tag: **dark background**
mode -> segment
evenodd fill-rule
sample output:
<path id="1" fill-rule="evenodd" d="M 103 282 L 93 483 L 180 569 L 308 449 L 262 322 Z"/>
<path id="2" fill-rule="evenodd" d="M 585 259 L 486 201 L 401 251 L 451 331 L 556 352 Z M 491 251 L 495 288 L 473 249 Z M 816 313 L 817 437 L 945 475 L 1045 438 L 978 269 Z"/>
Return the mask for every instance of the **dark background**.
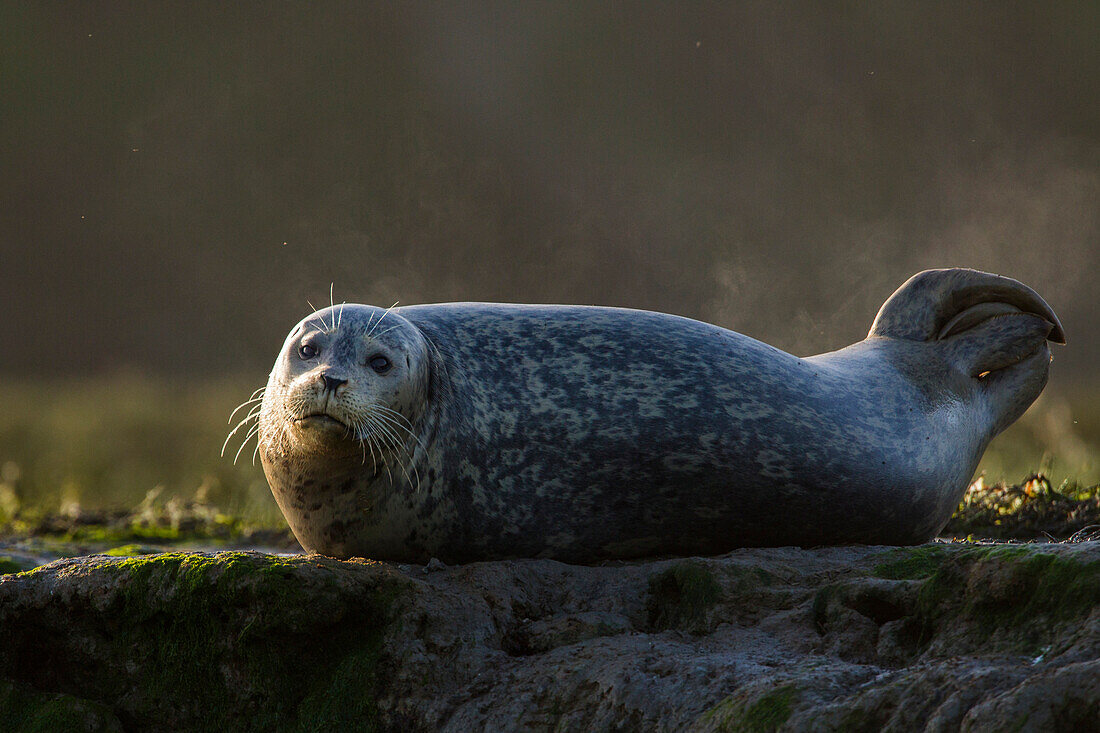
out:
<path id="1" fill-rule="evenodd" d="M 1084 380 L 1096 374 L 1100 222 L 1100 2 L 1075 3 L 479 3 L 0 3 L 0 375 L 49 378 L 123 372 L 170 378 L 251 375 L 260 383 L 289 327 L 335 287 L 335 299 L 378 304 L 463 300 L 594 303 L 669 311 L 718 323 L 804 356 L 862 339 L 880 303 L 909 275 L 926 267 L 969 266 L 1017 277 L 1040 291 L 1062 317 L 1071 344 L 1056 354 L 1056 380 Z"/>

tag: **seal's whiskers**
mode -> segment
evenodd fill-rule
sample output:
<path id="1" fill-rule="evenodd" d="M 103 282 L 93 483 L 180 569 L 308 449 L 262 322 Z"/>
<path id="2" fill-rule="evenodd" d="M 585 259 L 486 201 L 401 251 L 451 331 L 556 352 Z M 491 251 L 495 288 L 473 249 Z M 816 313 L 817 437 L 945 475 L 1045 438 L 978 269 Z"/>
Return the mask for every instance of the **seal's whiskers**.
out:
<path id="1" fill-rule="evenodd" d="M 235 464 L 248 441 L 252 438 L 257 436 L 259 431 L 259 424 L 257 424 L 252 426 L 234 457 L 233 463 Z"/>
<path id="2" fill-rule="evenodd" d="M 366 465 L 367 449 L 366 441 L 362 438 L 360 421 L 356 420 L 353 424 L 354 432 L 361 445 L 362 455 L 361 465 Z M 373 450 L 372 455 L 373 457 Z"/>
<path id="3" fill-rule="evenodd" d="M 369 447 L 372 460 L 376 467 L 379 462 L 381 454 L 376 455 L 374 442 L 372 437 L 368 434 L 364 435 L 364 431 L 366 418 L 362 418 L 354 422 L 354 426 L 355 432 L 363 448 L 363 465 L 365 465 L 366 459 L 366 452 Z"/>
<path id="4" fill-rule="evenodd" d="M 383 417 L 388 419 L 392 425 L 403 430 L 416 441 L 420 448 L 427 449 L 422 442 L 412 429 L 414 427 L 407 417 L 399 412 L 380 404 L 372 407 L 380 412 L 379 417 Z"/>
<path id="5" fill-rule="evenodd" d="M 370 338 L 377 327 L 380 326 L 385 317 L 397 306 L 400 301 L 396 301 L 388 308 L 387 308 L 366 334 L 364 338 Z"/>
<path id="6" fill-rule="evenodd" d="M 371 438 L 372 441 L 378 441 L 379 453 L 382 454 L 383 443 L 381 441 L 377 432 L 374 428 L 374 424 L 370 422 L 369 419 L 364 423 L 364 429 Z M 389 480 L 392 486 L 393 480 L 392 474 L 388 461 L 382 460 L 382 464 L 385 468 Z"/>
<path id="7" fill-rule="evenodd" d="M 332 320 L 331 328 L 330 331 L 335 331 L 336 327 L 336 316 L 334 300 L 334 283 L 330 282 L 330 313 Z"/>
<path id="8" fill-rule="evenodd" d="M 387 333 L 400 327 L 400 324 L 387 329 L 379 333 L 372 338 L 376 340 Z"/>
<path id="9" fill-rule="evenodd" d="M 232 411 L 226 424 L 231 424 L 235 415 L 242 409 L 249 405 L 256 403 L 261 402 L 263 398 L 262 396 L 251 398 L 243 402 Z"/>
<path id="10" fill-rule="evenodd" d="M 252 410 L 229 432 L 223 444 L 220 455 L 224 457 L 226 448 L 231 438 L 243 427 L 253 420 L 258 418 L 262 410 L 262 404 L 253 406 Z M 258 423 L 250 428 L 249 435 L 252 429 L 258 430 Z M 247 441 L 247 437 L 244 439 Z"/>
<path id="11" fill-rule="evenodd" d="M 392 422 L 384 414 L 371 412 L 369 416 L 377 420 L 376 424 L 388 437 L 395 452 L 403 451 L 407 462 L 411 465 L 416 476 L 416 491 L 420 490 L 420 477 L 412 456 L 407 449 L 407 441 L 401 440 L 400 436 L 393 428 L 398 427 L 403 427 Z M 413 482 L 403 462 L 400 466 L 405 476 L 406 480 L 411 486 Z"/>

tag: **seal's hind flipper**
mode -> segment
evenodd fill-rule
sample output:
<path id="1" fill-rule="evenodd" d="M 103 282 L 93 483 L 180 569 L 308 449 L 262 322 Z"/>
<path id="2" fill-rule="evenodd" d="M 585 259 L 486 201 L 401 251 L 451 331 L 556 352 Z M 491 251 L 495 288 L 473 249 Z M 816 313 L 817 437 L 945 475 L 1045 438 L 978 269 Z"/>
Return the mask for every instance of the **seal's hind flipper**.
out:
<path id="1" fill-rule="evenodd" d="M 979 322 L 974 326 L 950 335 L 943 340 L 947 348 L 945 356 L 956 368 L 974 378 L 983 379 L 991 375 L 1000 375 L 1000 371 L 1019 363 L 1040 352 L 1046 353 L 1049 361 L 1049 351 L 1046 345 L 1054 326 L 1041 316 L 1015 309 L 1011 312 L 992 316 Z"/>
<path id="2" fill-rule="evenodd" d="M 946 340 L 959 335 L 991 319 L 1007 316 L 1035 316 L 1050 325 L 1044 339 L 1065 344 L 1064 330 L 1052 309 L 1034 290 L 1011 278 L 964 268 L 926 270 L 913 276 L 894 292 L 881 308 L 868 335 L 918 341 Z M 1026 328 L 1030 337 L 1032 329 Z"/>

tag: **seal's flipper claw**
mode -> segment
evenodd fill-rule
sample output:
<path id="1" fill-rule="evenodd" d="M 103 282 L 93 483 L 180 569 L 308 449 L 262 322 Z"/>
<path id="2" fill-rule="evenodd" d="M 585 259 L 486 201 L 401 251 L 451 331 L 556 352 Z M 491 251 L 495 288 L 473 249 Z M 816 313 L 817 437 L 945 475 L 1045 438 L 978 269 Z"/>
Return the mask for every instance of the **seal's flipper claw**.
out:
<path id="1" fill-rule="evenodd" d="M 1018 313 L 1035 315 L 1052 325 L 1045 339 L 1061 344 L 1066 342 L 1062 325 L 1050 306 L 1034 290 L 1012 278 L 965 268 L 926 270 L 913 276 L 894 292 L 881 308 L 868 335 L 918 341 L 927 341 L 951 338 L 991 318 Z"/>

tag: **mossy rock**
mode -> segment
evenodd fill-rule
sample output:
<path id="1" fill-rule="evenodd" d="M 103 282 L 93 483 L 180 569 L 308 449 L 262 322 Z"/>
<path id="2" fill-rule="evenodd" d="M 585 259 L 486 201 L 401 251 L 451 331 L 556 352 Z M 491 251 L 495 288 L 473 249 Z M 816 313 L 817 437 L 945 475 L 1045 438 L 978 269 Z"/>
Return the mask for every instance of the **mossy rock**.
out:
<path id="1" fill-rule="evenodd" d="M 0 678 L 19 681 L 41 691 L 78 689 L 91 700 L 111 703 L 125 728 L 268 730 L 310 727 L 325 719 L 345 730 L 372 730 L 375 716 L 374 694 L 379 678 L 379 653 L 383 631 L 394 620 L 406 580 L 384 565 L 345 563 L 327 559 L 281 558 L 249 553 L 192 554 L 170 553 L 132 558 L 89 558 L 71 563 L 58 573 L 70 587 L 71 601 L 61 607 L 44 601 L 41 590 L 1 604 Z"/>
<path id="2" fill-rule="evenodd" d="M 949 555 L 949 545 L 933 543 L 914 547 L 901 547 L 883 554 L 882 561 L 874 567 L 873 572 L 878 577 L 895 580 L 923 579 L 932 575 Z"/>
<path id="3" fill-rule="evenodd" d="M 948 556 L 926 580 L 920 591 L 916 615 L 923 627 L 924 637 L 949 636 L 960 650 L 979 648 L 1034 653 L 1049 643 L 1065 625 L 1079 624 L 1100 601 L 1100 561 L 1079 561 L 1070 554 L 1043 551 L 1042 546 L 989 545 L 971 547 Z"/>
<path id="4" fill-rule="evenodd" d="M 774 733 L 790 718 L 793 705 L 797 697 L 798 687 L 787 683 L 761 695 L 746 699 L 744 695 L 731 696 L 703 716 L 701 722 L 710 730 L 744 733 Z"/>
<path id="5" fill-rule="evenodd" d="M 58 693 L 46 694 L 27 689 L 9 682 L 0 680 L 0 718 L 7 733 L 55 733 L 59 731 L 84 731 L 88 733 L 108 733 L 121 732 L 124 728 L 107 706 Z"/>
<path id="6" fill-rule="evenodd" d="M 542 560 L 499 561 L 433 569 L 311 556 L 281 557 L 235 552 L 67 559 L 24 573 L 0 575 L 0 698 L 0 730 L 34 730 L 55 719 L 66 729 L 187 730 L 640 730 L 909 730 L 927 723 L 940 730 L 961 730 L 971 711 L 991 729 L 1010 730 L 1017 719 L 1091 722 L 1100 693 L 1096 615 L 1100 605 L 1100 544 L 989 546 L 941 543 L 916 547 L 765 548 L 741 550 L 722 558 L 667 560 L 587 567 Z"/>
<path id="7" fill-rule="evenodd" d="M 703 561 L 692 560 L 680 562 L 650 578 L 647 610 L 649 625 L 653 630 L 680 629 L 696 633 L 704 633 L 709 627 L 709 612 L 719 600 L 722 589 L 712 570 Z"/>
<path id="8" fill-rule="evenodd" d="M 903 664 L 922 658 L 968 654 L 1008 654 L 1037 656 L 1050 647 L 1068 644 L 1080 626 L 1100 604 L 1100 562 L 1089 548 L 1071 545 L 1033 544 L 1026 545 L 941 543 L 881 551 L 871 557 L 870 576 L 851 574 L 817 588 L 810 607 L 810 617 L 816 629 L 843 659 L 892 665 Z"/>

